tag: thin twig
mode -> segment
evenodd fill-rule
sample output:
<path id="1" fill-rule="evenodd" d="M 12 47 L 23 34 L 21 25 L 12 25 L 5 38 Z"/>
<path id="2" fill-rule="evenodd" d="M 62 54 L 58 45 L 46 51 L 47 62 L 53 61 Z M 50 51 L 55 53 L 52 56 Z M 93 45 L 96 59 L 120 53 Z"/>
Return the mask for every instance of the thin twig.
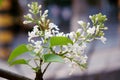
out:
<path id="1" fill-rule="evenodd" d="M 36 61 L 35 59 L 34 62 L 37 67 L 39 67 L 39 66 Z"/>
<path id="2" fill-rule="evenodd" d="M 46 67 L 43 72 L 43 76 L 44 74 L 51 63 L 48 63 Z"/>

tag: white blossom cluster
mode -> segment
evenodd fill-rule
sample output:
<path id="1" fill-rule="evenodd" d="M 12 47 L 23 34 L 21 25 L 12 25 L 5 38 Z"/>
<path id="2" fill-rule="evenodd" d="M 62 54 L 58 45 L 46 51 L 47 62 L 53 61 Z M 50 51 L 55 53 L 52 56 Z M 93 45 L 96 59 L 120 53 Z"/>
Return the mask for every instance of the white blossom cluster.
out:
<path id="1" fill-rule="evenodd" d="M 59 30 L 58 26 L 53 23 L 51 23 L 49 19 L 47 19 L 48 14 L 48 10 L 45 10 L 42 14 L 42 9 L 41 11 L 42 6 L 37 3 L 33 3 L 30 5 L 29 3 L 28 6 L 30 8 L 29 12 L 30 12 L 29 14 L 25 15 L 26 20 L 22 23 L 26 24 L 30 23 L 34 23 L 36 24 L 31 32 L 28 32 L 28 42 L 30 42 L 30 44 L 28 44 L 28 49 L 34 52 L 36 56 L 37 55 L 42 56 L 42 54 L 44 54 L 54 52 L 59 55 L 64 54 L 64 56 L 63 57 L 66 63 L 70 63 L 70 67 L 72 67 L 72 72 L 74 71 L 75 67 L 81 66 L 79 67 L 84 68 L 86 64 L 87 60 L 87 56 L 84 52 L 87 46 L 86 44 L 94 40 L 94 39 L 98 39 L 105 43 L 106 39 L 104 36 L 104 34 L 103 30 L 105 30 L 108 28 L 104 27 L 104 26 L 103 22 L 106 21 L 106 17 L 101 14 L 93 15 L 95 16 L 90 16 L 90 20 L 91 19 L 93 24 L 91 28 L 89 22 L 87 23 L 83 21 L 78 21 L 78 23 L 80 26 L 78 30 L 74 32 L 71 32 L 66 34 L 63 32 L 59 32 Z M 61 46 L 55 46 L 50 49 L 49 44 L 49 39 L 54 36 L 63 36 L 67 37 L 73 41 L 73 44 L 69 44 Z M 31 15 L 33 14 L 40 14 L 39 16 L 41 17 L 37 18 L 34 16 Z"/>

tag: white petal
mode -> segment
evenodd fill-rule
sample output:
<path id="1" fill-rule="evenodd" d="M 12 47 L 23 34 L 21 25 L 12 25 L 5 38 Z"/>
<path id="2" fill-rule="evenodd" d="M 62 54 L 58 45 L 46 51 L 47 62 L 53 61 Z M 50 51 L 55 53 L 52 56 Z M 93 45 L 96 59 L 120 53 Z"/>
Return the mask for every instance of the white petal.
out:
<path id="1" fill-rule="evenodd" d="M 107 39 L 105 37 L 101 36 L 100 40 L 105 44 L 105 42 Z"/>

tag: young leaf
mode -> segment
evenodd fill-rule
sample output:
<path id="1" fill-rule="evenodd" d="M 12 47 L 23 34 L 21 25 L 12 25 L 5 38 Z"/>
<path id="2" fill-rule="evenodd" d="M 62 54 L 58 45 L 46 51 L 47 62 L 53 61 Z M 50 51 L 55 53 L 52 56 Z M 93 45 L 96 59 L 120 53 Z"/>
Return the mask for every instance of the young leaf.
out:
<path id="1" fill-rule="evenodd" d="M 50 46 L 53 47 L 51 46 L 63 45 L 67 45 L 69 43 L 73 44 L 71 43 L 73 43 L 72 40 L 67 37 L 59 36 L 55 37 L 51 37 L 50 40 Z"/>
<path id="2" fill-rule="evenodd" d="M 20 60 L 16 60 L 10 63 L 11 66 L 19 64 L 28 64 L 28 61 L 24 59 L 18 59 Z"/>
<path id="3" fill-rule="evenodd" d="M 14 49 L 9 57 L 8 62 L 9 64 L 11 62 L 16 58 L 22 54 L 29 51 L 26 46 L 25 44 L 22 44 L 20 45 Z"/>
<path id="4" fill-rule="evenodd" d="M 43 57 L 44 62 L 64 62 L 64 61 L 61 56 L 54 54 L 44 54 Z"/>

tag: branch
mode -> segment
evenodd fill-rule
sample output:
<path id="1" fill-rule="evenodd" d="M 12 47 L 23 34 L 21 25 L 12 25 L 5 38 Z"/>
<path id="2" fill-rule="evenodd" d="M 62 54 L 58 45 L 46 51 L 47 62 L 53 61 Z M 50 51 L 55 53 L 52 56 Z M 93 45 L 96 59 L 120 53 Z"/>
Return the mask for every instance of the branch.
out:
<path id="1" fill-rule="evenodd" d="M 42 63 L 42 59 L 40 59 L 40 65 L 39 69 L 36 73 L 36 75 L 35 80 L 43 80 L 43 74 L 41 70 Z"/>
<path id="2" fill-rule="evenodd" d="M 51 63 L 48 63 L 46 67 L 43 72 L 43 74 L 44 74 Z"/>
<path id="3" fill-rule="evenodd" d="M 11 80 L 32 80 L 32 79 L 19 75 L 12 72 L 6 70 L 0 69 L 0 77 Z"/>

